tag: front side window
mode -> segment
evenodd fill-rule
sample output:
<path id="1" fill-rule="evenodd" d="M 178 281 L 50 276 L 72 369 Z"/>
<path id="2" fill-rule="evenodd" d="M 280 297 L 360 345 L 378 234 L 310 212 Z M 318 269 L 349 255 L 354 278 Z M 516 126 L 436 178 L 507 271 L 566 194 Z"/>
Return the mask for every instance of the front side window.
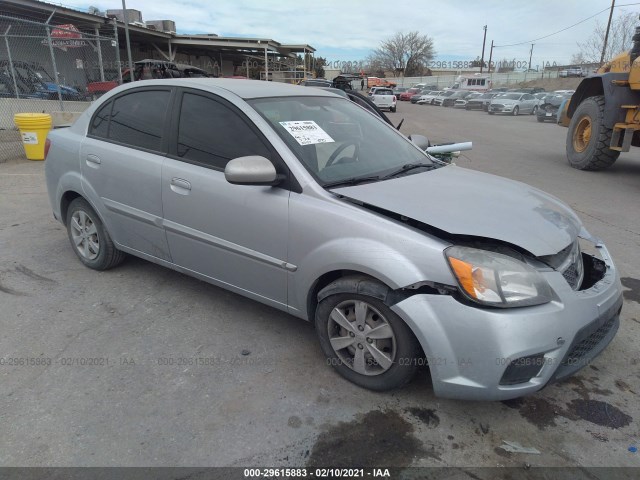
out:
<path id="1" fill-rule="evenodd" d="M 161 150 L 161 142 L 165 119 L 170 97 L 170 90 L 145 90 L 131 92 L 116 98 L 113 102 L 113 106 L 110 117 L 108 139 L 131 146 L 157 151 Z"/>
<path id="2" fill-rule="evenodd" d="M 259 155 L 267 158 L 271 157 L 269 150 L 258 136 L 236 112 L 219 102 L 207 97 L 195 94 L 184 93 L 180 110 L 180 119 L 178 132 L 177 155 L 181 158 L 205 166 L 224 169 L 229 160 L 239 157 L 253 155 Z"/>

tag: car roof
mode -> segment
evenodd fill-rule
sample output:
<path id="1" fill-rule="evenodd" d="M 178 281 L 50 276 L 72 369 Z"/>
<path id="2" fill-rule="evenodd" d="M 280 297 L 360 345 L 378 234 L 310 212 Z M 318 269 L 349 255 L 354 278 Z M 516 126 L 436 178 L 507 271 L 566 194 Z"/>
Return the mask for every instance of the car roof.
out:
<path id="1" fill-rule="evenodd" d="M 324 91 L 318 88 L 313 88 L 276 82 L 269 82 L 257 80 L 247 80 L 211 78 L 176 78 L 174 79 L 146 80 L 140 86 L 158 85 L 190 87 L 205 90 L 215 91 L 216 88 L 226 90 L 244 99 L 271 97 L 304 96 L 321 96 L 332 97 L 336 94 Z M 133 82 L 125 85 L 132 87 L 138 85 L 138 82 Z"/>

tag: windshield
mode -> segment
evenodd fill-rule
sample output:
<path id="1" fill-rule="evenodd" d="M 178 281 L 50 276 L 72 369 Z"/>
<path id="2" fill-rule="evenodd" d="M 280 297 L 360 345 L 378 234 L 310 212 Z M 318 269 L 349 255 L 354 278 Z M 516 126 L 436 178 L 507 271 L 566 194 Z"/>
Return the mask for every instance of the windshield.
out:
<path id="1" fill-rule="evenodd" d="M 507 93 L 499 96 L 500 99 L 510 99 L 517 100 L 521 99 L 522 95 L 522 94 L 511 93 Z"/>
<path id="2" fill-rule="evenodd" d="M 280 97 L 248 100 L 249 104 L 267 121 L 294 153 L 305 167 L 321 185 L 359 177 L 378 176 L 395 170 L 407 164 L 416 163 L 432 164 L 428 156 L 384 123 L 348 100 L 340 98 L 322 97 Z"/>

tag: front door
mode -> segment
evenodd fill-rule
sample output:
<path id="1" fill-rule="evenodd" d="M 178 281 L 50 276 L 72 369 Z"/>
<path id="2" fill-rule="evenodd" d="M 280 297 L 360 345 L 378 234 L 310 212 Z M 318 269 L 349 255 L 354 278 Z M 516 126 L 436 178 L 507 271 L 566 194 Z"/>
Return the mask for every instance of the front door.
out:
<path id="1" fill-rule="evenodd" d="M 250 120 L 229 102 L 212 94 L 185 89 L 181 90 L 177 98 L 168 158 L 164 162 L 162 178 L 162 198 L 165 228 L 173 262 L 182 267 L 206 276 L 223 285 L 277 306 L 285 306 L 287 301 L 287 251 L 289 190 L 279 187 L 232 185 L 225 180 L 224 168 L 230 159 L 250 155 L 259 155 L 269 158 L 279 168 L 275 153 Z"/>

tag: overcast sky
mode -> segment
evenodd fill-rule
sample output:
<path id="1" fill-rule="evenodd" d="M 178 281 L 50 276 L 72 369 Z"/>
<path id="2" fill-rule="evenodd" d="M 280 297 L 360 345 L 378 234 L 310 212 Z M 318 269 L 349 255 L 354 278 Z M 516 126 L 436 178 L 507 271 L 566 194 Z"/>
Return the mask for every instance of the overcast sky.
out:
<path id="1" fill-rule="evenodd" d="M 589 36 L 597 22 L 606 23 L 611 0 L 535 0 L 530 2 L 501 0 L 399 0 L 393 1 L 365 0 L 323 0 L 319 1 L 289 0 L 199 0 L 127 0 L 127 7 L 142 11 L 144 20 L 171 19 L 176 22 L 178 33 L 215 33 L 219 35 L 271 38 L 282 43 L 308 44 L 317 49 L 316 55 L 326 57 L 329 61 L 361 60 L 384 39 L 399 31 L 418 31 L 433 38 L 438 60 L 473 59 L 482 53 L 483 25 L 488 25 L 486 59 L 492 39 L 498 45 L 527 42 L 565 28 L 603 10 L 608 10 L 562 33 L 534 42 L 532 66 L 540 65 L 544 62 L 568 63 L 572 54 L 578 51 L 576 42 Z M 494 61 L 505 58 L 528 62 L 531 45 L 524 45 L 494 49 Z M 121 0 L 60 0 L 63 4 L 85 10 L 90 4 L 103 10 L 121 8 Z M 616 8 L 616 13 L 640 12 L 640 4 Z M 619 5 L 637 3 L 632 0 L 616 0 Z"/>

